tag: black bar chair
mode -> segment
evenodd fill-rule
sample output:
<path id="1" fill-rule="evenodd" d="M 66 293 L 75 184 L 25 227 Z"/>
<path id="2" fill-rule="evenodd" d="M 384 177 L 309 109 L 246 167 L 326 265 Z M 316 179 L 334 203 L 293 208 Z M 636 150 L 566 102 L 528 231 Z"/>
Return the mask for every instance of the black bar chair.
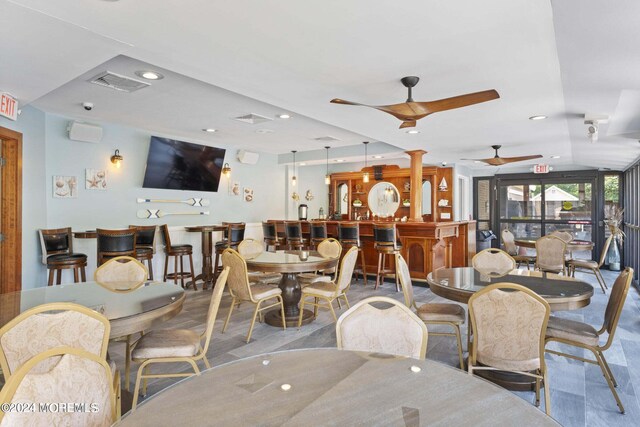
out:
<path id="1" fill-rule="evenodd" d="M 195 291 L 197 287 L 195 280 L 192 253 L 193 250 L 191 245 L 185 244 L 176 245 L 172 244 L 168 226 L 165 224 L 160 226 L 162 231 L 161 235 L 164 243 L 166 256 L 165 261 L 163 280 L 172 279 L 176 285 L 180 279 L 182 288 L 185 288 L 185 279 L 190 278 Z M 174 273 L 168 273 L 169 257 L 174 257 Z M 188 256 L 190 270 L 186 272 L 184 271 L 183 260 L 183 256 Z"/>
<path id="2" fill-rule="evenodd" d="M 401 246 L 398 240 L 396 225 L 395 223 L 381 223 L 373 225 L 374 239 L 374 248 L 378 253 L 378 264 L 377 269 L 375 289 L 384 282 L 384 277 L 391 275 L 395 276 L 396 287 L 396 291 L 400 291 L 397 271 L 394 269 L 385 269 L 385 259 L 391 256 L 391 262 L 389 262 L 389 267 L 394 267 L 396 255 L 400 254 Z"/>
<path id="3" fill-rule="evenodd" d="M 47 266 L 48 272 L 48 286 L 53 285 L 54 273 L 56 276 L 56 284 L 61 284 L 62 274 L 62 270 L 69 269 L 73 269 L 74 278 L 74 282 L 79 282 L 79 272 L 82 282 L 86 282 L 86 277 L 87 255 L 80 253 L 74 253 L 73 250 L 72 232 L 70 227 L 66 228 L 54 229 L 40 229 L 39 234 L 43 255 L 42 262 Z"/>
<path id="4" fill-rule="evenodd" d="M 359 224 L 356 222 L 338 222 L 338 239 L 343 248 L 343 253 L 345 253 L 352 247 L 357 247 L 360 255 L 361 263 L 360 267 L 354 269 L 355 278 L 357 279 L 359 274 L 363 275 L 364 284 L 367 285 L 367 279 L 366 264 L 364 254 L 359 236 Z"/>
<path id="5" fill-rule="evenodd" d="M 142 262 L 146 261 L 150 280 L 153 280 L 153 257 L 155 253 L 155 239 L 157 228 L 155 225 L 149 226 L 142 226 L 130 225 L 130 228 L 135 228 L 137 231 L 135 258 Z"/>

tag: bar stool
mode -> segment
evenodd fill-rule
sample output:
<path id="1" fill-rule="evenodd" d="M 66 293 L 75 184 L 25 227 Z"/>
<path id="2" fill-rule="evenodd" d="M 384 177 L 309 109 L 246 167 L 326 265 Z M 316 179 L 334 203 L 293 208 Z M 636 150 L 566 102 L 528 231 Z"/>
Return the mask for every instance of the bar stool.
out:
<path id="1" fill-rule="evenodd" d="M 355 278 L 357 279 L 359 272 L 363 277 L 365 286 L 367 283 L 367 276 L 365 259 L 359 236 L 359 226 L 357 222 L 338 222 L 338 239 L 343 248 L 343 252 L 347 252 L 350 247 L 357 247 L 360 254 L 361 262 L 361 267 L 354 269 Z"/>
<path id="2" fill-rule="evenodd" d="M 262 222 L 263 236 L 267 252 L 271 247 L 275 251 L 280 247 L 282 243 L 280 239 L 277 234 L 277 230 L 276 223 L 272 222 Z"/>
<path id="3" fill-rule="evenodd" d="M 192 246 L 188 244 L 172 245 L 169 230 L 167 224 L 161 225 L 161 234 L 165 248 L 166 255 L 163 280 L 172 279 L 176 285 L 180 279 L 182 288 L 185 288 L 185 278 L 191 278 L 191 282 L 187 282 L 187 284 L 192 283 L 195 291 L 197 287 L 195 280 L 192 253 Z M 175 257 L 174 262 L 174 273 L 168 273 L 168 265 L 170 257 Z M 187 272 L 184 271 L 183 260 L 183 256 L 188 256 L 190 270 Z"/>
<path id="4" fill-rule="evenodd" d="M 215 243 L 215 253 L 216 253 L 214 262 L 215 276 L 217 277 L 222 270 L 222 266 L 219 265 L 220 258 L 225 249 L 229 248 L 237 250 L 238 246 L 244 239 L 246 224 L 243 222 L 238 223 L 222 222 L 222 225 L 226 225 L 227 229 L 223 233 L 223 240 Z"/>
<path id="5" fill-rule="evenodd" d="M 401 246 L 397 239 L 397 231 L 395 223 L 382 223 L 373 225 L 374 241 L 374 247 L 378 252 L 378 268 L 376 276 L 375 290 L 380 284 L 384 283 L 384 277 L 391 274 L 395 275 L 396 287 L 396 291 L 400 291 L 398 280 L 398 275 L 396 269 L 385 269 L 385 260 L 389 255 L 393 261 L 388 265 L 393 266 L 395 263 L 395 256 L 400 254 Z"/>
<path id="6" fill-rule="evenodd" d="M 294 249 L 301 250 L 306 246 L 307 240 L 303 238 L 302 234 L 301 221 L 285 221 L 284 223 L 286 242 L 287 248 L 290 250 Z"/>
<path id="7" fill-rule="evenodd" d="M 118 229 L 114 230 L 106 229 L 96 229 L 97 235 L 97 266 L 100 266 L 109 259 L 121 256 L 135 257 L 135 253 L 137 230 L 128 228 L 129 229 Z"/>
<path id="8" fill-rule="evenodd" d="M 325 221 L 311 221 L 310 224 L 310 247 L 314 249 L 323 241 L 327 238 L 327 226 Z"/>
<path id="9" fill-rule="evenodd" d="M 69 228 L 51 229 L 40 229 L 39 234 L 42 251 L 42 263 L 46 265 L 49 271 L 48 278 L 48 286 L 53 285 L 54 273 L 56 273 L 56 284 L 61 284 L 62 270 L 67 269 L 73 269 L 74 278 L 74 282 L 79 282 L 78 272 L 80 272 L 81 282 L 86 282 L 86 277 L 87 255 L 80 253 L 74 253 L 72 245 L 72 232 L 70 226 Z"/>
<path id="10" fill-rule="evenodd" d="M 141 226 L 131 225 L 128 227 L 137 229 L 136 247 L 135 258 L 143 263 L 146 259 L 149 275 L 149 279 L 153 281 L 153 257 L 155 253 L 155 239 L 157 226 Z"/>

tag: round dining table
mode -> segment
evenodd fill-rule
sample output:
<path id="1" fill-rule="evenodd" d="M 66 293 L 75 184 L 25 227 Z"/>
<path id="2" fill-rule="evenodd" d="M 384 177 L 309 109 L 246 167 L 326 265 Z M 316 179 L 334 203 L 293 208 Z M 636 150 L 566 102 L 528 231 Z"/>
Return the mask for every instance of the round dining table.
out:
<path id="1" fill-rule="evenodd" d="M 201 233 L 202 270 L 202 272 L 195 277 L 192 282 L 187 283 L 187 288 L 190 284 L 194 283 L 194 289 L 197 289 L 195 282 L 201 280 L 203 283 L 203 290 L 206 290 L 208 283 L 213 288 L 216 277 L 214 270 L 215 266 L 212 265 L 213 245 L 212 233 L 227 230 L 229 226 L 223 225 L 204 225 L 200 226 L 188 226 L 184 228 L 188 232 L 196 232 Z"/>
<path id="2" fill-rule="evenodd" d="M 269 426 L 361 425 L 372 426 L 470 425 L 479 426 L 513 425 L 559 426 L 557 422 L 536 407 L 515 395 L 493 384 L 459 370 L 431 360 L 420 360 L 385 354 L 358 352 L 326 348 L 287 351 L 256 356 L 222 365 L 176 383 L 139 405 L 136 411 L 125 416 L 118 425 L 139 427 L 164 425 Z"/>
<path id="3" fill-rule="evenodd" d="M 296 250 L 280 250 L 272 252 L 266 251 L 256 256 L 245 258 L 248 270 L 253 271 L 276 273 L 282 273 L 282 278 L 279 284 L 282 294 L 286 322 L 287 326 L 297 326 L 300 313 L 298 305 L 301 297 L 301 287 L 297 279 L 298 273 L 330 269 L 337 266 L 339 259 L 323 257 L 316 251 Z M 271 326 L 282 327 L 282 316 L 279 309 L 275 309 L 265 314 L 265 322 Z M 314 320 L 313 311 L 304 309 L 302 324 L 308 324 Z"/>
<path id="4" fill-rule="evenodd" d="M 471 296 L 478 291 L 493 283 L 508 282 L 522 285 L 532 290 L 541 296 L 549 303 L 551 311 L 570 310 L 578 309 L 589 305 L 594 289 L 590 284 L 570 277 L 556 274 L 531 270 L 516 269 L 504 274 L 497 274 L 483 271 L 470 267 L 457 267 L 453 268 L 440 268 L 430 273 L 427 277 L 427 281 L 433 293 L 444 298 L 466 304 Z"/>

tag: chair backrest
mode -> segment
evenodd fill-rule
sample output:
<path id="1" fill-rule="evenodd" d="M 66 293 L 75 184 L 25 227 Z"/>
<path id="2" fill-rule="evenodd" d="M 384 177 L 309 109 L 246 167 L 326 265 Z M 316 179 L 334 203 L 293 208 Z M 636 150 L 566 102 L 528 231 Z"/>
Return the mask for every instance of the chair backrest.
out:
<path id="1" fill-rule="evenodd" d="M 569 232 L 565 231 L 554 231 L 549 235 L 557 237 L 566 243 L 570 243 L 573 239 L 573 235 Z"/>
<path id="2" fill-rule="evenodd" d="M 393 299 L 386 297 L 372 297 L 360 301 L 340 316 L 336 325 L 337 347 L 341 349 L 392 354 L 421 359 L 425 359 L 428 337 L 427 328 L 424 322 L 413 313 L 408 307 Z M 390 308 L 384 309 L 378 309 L 370 304 L 381 302 L 392 304 Z"/>
<path id="3" fill-rule="evenodd" d="M 118 381 L 114 382 L 111 370 L 105 359 L 83 350 L 69 347 L 58 347 L 46 351 L 37 355 L 28 361 L 9 378 L 0 393 L 0 402 L 9 403 L 34 404 L 36 408 L 41 404 L 53 404 L 57 406 L 62 402 L 86 404 L 85 410 L 75 410 L 7 412 L 0 411 L 0 426 L 5 427 L 22 425 L 37 426 L 86 426 L 107 427 L 116 422 L 118 413 L 115 388 Z M 44 372 L 39 368 L 43 365 L 51 367 Z"/>
<path id="4" fill-rule="evenodd" d="M 262 222 L 263 236 L 265 240 L 265 241 L 269 241 L 269 242 L 277 240 L 277 231 L 276 224 L 272 222 Z"/>
<path id="5" fill-rule="evenodd" d="M 326 238 L 320 242 L 317 247 L 317 251 L 322 257 L 329 258 L 340 258 L 342 251 L 342 246 L 339 241 L 333 238 Z"/>
<path id="6" fill-rule="evenodd" d="M 356 222 L 338 222 L 338 240 L 343 244 L 353 244 L 360 245 L 359 232 L 359 224 Z"/>
<path id="7" fill-rule="evenodd" d="M 206 324 L 206 328 L 203 334 L 205 340 L 202 349 L 202 353 L 206 355 L 210 343 L 221 301 L 223 292 L 227 281 L 230 269 L 229 267 L 225 267 L 218 277 L 216 281 L 207 314 Z"/>
<path id="8" fill-rule="evenodd" d="M 373 227 L 374 241 L 374 245 L 376 248 L 381 247 L 388 247 L 397 248 L 397 231 L 395 223 L 374 223 Z"/>
<path id="9" fill-rule="evenodd" d="M 94 276 L 94 280 L 102 284 L 114 284 L 123 283 L 135 287 L 142 283 L 148 279 L 148 270 L 141 262 L 134 258 L 126 256 L 119 256 L 109 260 L 96 269 Z"/>
<path id="10" fill-rule="evenodd" d="M 600 269 L 603 265 L 604 265 L 609 248 L 613 239 L 613 235 L 610 235 L 606 240 L 604 245 L 602 251 L 598 265 Z"/>
<path id="11" fill-rule="evenodd" d="M 312 241 L 318 242 L 327 238 L 327 227 L 325 221 L 312 221 L 310 224 L 310 237 Z"/>
<path id="12" fill-rule="evenodd" d="M 341 260 L 338 275 L 336 290 L 336 296 L 343 292 L 347 290 L 351 283 L 351 280 L 358 255 L 358 248 L 354 246 L 349 249 Z"/>
<path id="13" fill-rule="evenodd" d="M 545 271 L 559 272 L 563 270 L 565 261 L 566 243 L 557 236 L 549 235 L 537 239 L 535 244 L 536 248 L 536 264 L 540 270 Z"/>
<path id="14" fill-rule="evenodd" d="M 501 235 L 502 239 L 505 249 L 508 254 L 513 256 L 518 254 L 518 249 L 515 243 L 515 237 L 513 233 L 508 229 L 503 229 Z"/>
<path id="15" fill-rule="evenodd" d="M 128 228 L 129 229 L 118 229 L 114 230 L 102 229 L 97 229 L 97 243 L 98 259 L 100 259 L 100 254 L 116 255 L 114 254 L 131 256 L 135 255 L 135 248 L 136 244 L 137 230 Z"/>
<path id="16" fill-rule="evenodd" d="M 165 246 L 166 250 L 170 251 L 171 249 L 171 239 L 169 229 L 167 224 L 162 224 L 164 225 L 160 225 L 162 239 Z"/>
<path id="17" fill-rule="evenodd" d="M 488 286 L 472 295 L 468 303 L 473 337 L 473 343 L 471 348 L 470 363 L 474 365 L 478 362 L 500 369 L 525 371 L 544 368 L 544 342 L 550 311 L 549 304 L 541 297 L 526 287 L 511 283 L 497 283 Z"/>
<path id="18" fill-rule="evenodd" d="M 150 247 L 155 250 L 155 238 L 157 229 L 156 225 L 148 226 L 130 225 L 129 228 L 133 228 L 137 229 L 136 246 Z"/>
<path id="19" fill-rule="evenodd" d="M 224 238 L 227 239 L 229 246 L 233 248 L 237 247 L 244 239 L 246 225 L 244 222 L 240 223 L 224 223 L 222 224 L 228 226 L 224 233 Z"/>
<path id="20" fill-rule="evenodd" d="M 505 274 L 516 268 L 516 262 L 508 253 L 502 250 L 494 248 L 488 248 L 477 253 L 472 259 L 472 267 L 484 273 L 490 273 Z"/>
<path id="21" fill-rule="evenodd" d="M 48 256 L 59 254 L 67 254 L 73 252 L 72 240 L 72 231 L 70 227 L 65 228 L 55 229 L 39 229 L 39 236 L 41 244 L 42 254 L 42 263 L 46 265 Z"/>
<path id="22" fill-rule="evenodd" d="M 257 240 L 251 239 L 244 239 L 238 246 L 237 251 L 246 259 L 251 259 L 256 257 L 264 252 L 264 243 Z"/>
<path id="23" fill-rule="evenodd" d="M 300 221 L 284 221 L 285 234 L 287 241 L 298 241 L 302 239 L 302 230 Z"/>
<path id="24" fill-rule="evenodd" d="M 398 274 L 403 293 L 405 305 L 410 308 L 416 307 L 413 289 L 412 282 L 409 269 L 407 264 L 403 257 L 399 254 L 396 254 L 395 258 L 396 266 L 396 270 Z"/>
<path id="25" fill-rule="evenodd" d="M 110 332 L 110 324 L 107 318 L 101 314 L 88 308 L 77 304 L 65 302 L 60 302 L 40 305 L 25 311 L 0 328 L 0 366 L 6 378 L 10 376 L 31 358 L 38 354 L 55 347 L 65 346 L 83 349 L 106 359 L 107 349 Z M 43 366 L 39 367 L 46 370 L 49 366 Z"/>
<path id="26" fill-rule="evenodd" d="M 242 256 L 236 251 L 230 248 L 226 248 L 221 255 L 223 268 L 229 267 L 230 269 L 227 280 L 227 283 L 230 294 L 237 299 L 241 301 L 253 301 L 253 299 L 250 287 L 246 262 Z"/>
<path id="27" fill-rule="evenodd" d="M 609 335 L 608 336 L 607 342 L 604 347 L 606 349 L 611 345 L 622 311 L 632 279 L 634 275 L 634 270 L 628 267 L 619 274 L 612 287 L 609 299 L 604 314 L 604 323 L 601 331 L 607 331 Z"/>

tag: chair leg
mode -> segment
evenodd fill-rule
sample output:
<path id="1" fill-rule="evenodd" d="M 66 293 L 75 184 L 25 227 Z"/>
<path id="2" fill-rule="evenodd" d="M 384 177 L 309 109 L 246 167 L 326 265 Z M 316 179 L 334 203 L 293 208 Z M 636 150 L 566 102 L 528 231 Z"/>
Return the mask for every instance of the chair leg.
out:
<path id="1" fill-rule="evenodd" d="M 255 323 L 256 318 L 259 310 L 259 308 L 262 302 L 262 300 L 260 300 L 256 305 L 250 326 L 247 337 L 246 342 L 249 343 L 252 333 Z"/>
<path id="2" fill-rule="evenodd" d="M 379 286 L 380 274 L 381 271 L 383 267 L 383 254 L 379 251 L 378 257 L 378 261 L 375 286 L 374 287 L 375 290 L 377 290 Z"/>
<path id="3" fill-rule="evenodd" d="M 139 367 L 137 372 L 135 385 L 134 387 L 134 391 L 131 412 L 132 410 L 132 412 L 136 410 L 140 387 L 141 378 L 143 374 L 143 369 L 145 369 L 147 365 L 147 361 L 144 361 Z"/>
<path id="4" fill-rule="evenodd" d="M 189 256 L 190 276 L 190 277 L 192 281 L 194 289 L 194 290 L 198 291 L 197 286 L 195 279 L 195 275 L 194 270 L 192 253 L 189 253 L 188 258 Z M 204 289 L 204 283 L 203 285 L 203 291 Z"/>
<path id="5" fill-rule="evenodd" d="M 48 286 L 52 286 L 53 285 L 54 277 L 54 272 L 56 272 L 52 269 L 49 270 L 48 281 Z"/>
<path id="6" fill-rule="evenodd" d="M 599 273 L 599 269 L 594 269 L 596 268 L 592 269 L 591 269 L 599 284 L 603 293 L 606 294 L 606 291 L 604 286 L 601 280 L 601 276 L 597 273 Z"/>
<path id="7" fill-rule="evenodd" d="M 61 284 L 62 272 L 61 268 L 60 270 L 59 268 L 56 273 L 56 284 L 59 285 Z"/>
<path id="8" fill-rule="evenodd" d="M 164 272 L 163 277 L 163 281 L 167 282 L 168 267 L 169 257 L 171 257 L 167 254 L 165 255 Z"/>
<path id="9" fill-rule="evenodd" d="M 149 280 L 153 280 L 153 259 L 151 258 L 149 259 L 147 259 L 148 268 L 149 276 Z"/>
<path id="10" fill-rule="evenodd" d="M 367 274 L 365 261 L 364 252 L 362 249 L 359 249 L 361 256 L 361 261 L 362 271 L 365 287 L 367 284 Z"/>
<path id="11" fill-rule="evenodd" d="M 598 267 L 597 272 L 600 277 L 602 284 L 604 285 L 605 289 L 608 289 L 608 287 L 604 278 L 601 273 L 600 269 Z"/>
<path id="12" fill-rule="evenodd" d="M 204 363 L 206 368 L 209 369 L 211 368 L 210 364 L 207 357 L 206 358 L 206 354 L 203 358 L 203 363 Z"/>
<path id="13" fill-rule="evenodd" d="M 345 303 L 347 307 L 348 310 L 350 308 L 350 304 L 349 304 L 346 294 L 342 294 L 343 298 L 344 296 Z"/>
<path id="14" fill-rule="evenodd" d="M 282 296 L 278 296 L 279 302 L 280 300 L 281 312 L 283 326 L 283 330 L 286 330 L 286 319 L 285 315 L 283 299 Z"/>
<path id="15" fill-rule="evenodd" d="M 302 323 L 304 309 L 305 303 L 305 298 L 304 295 L 301 299 L 300 303 L 299 312 L 298 327 L 297 325 L 299 331 L 300 330 Z"/>
<path id="16" fill-rule="evenodd" d="M 222 332 L 223 333 L 226 331 L 230 318 L 236 304 L 236 298 L 234 297 L 233 296 L 231 305 L 223 327 Z"/>
<path id="17" fill-rule="evenodd" d="M 400 289 L 398 271 L 396 271 L 395 267 L 395 265 L 393 269 L 394 272 L 396 289 L 396 292 L 400 292 Z M 389 265 L 394 265 L 394 257 L 396 256 L 393 254 L 389 254 L 391 257 L 391 264 Z"/>
<path id="18" fill-rule="evenodd" d="M 535 406 L 538 407 L 540 406 L 540 385 L 541 379 L 536 377 L 535 380 Z"/>
<path id="19" fill-rule="evenodd" d="M 181 286 L 184 290 L 185 286 L 184 265 L 183 259 L 183 255 L 180 255 L 179 259 L 180 259 L 179 265 L 180 267 L 180 278 Z"/>
<path id="20" fill-rule="evenodd" d="M 625 412 L 624 408 L 616 391 L 612 380 L 609 375 L 605 366 L 606 362 L 604 362 L 604 356 L 602 353 L 596 352 L 592 350 L 607 382 L 612 393 L 616 401 L 618 408 L 623 415 Z"/>
<path id="21" fill-rule="evenodd" d="M 315 297 L 314 300 L 315 305 L 314 306 L 314 319 L 317 318 L 318 312 L 318 310 L 319 298 Z"/>
<path id="22" fill-rule="evenodd" d="M 74 267 L 73 269 L 74 283 L 78 283 L 79 280 L 78 267 Z"/>
<path id="23" fill-rule="evenodd" d="M 460 369 L 463 370 L 465 369 L 463 355 L 460 326 L 457 324 L 453 324 L 456 336 L 458 353 L 460 366 Z"/>
<path id="24" fill-rule="evenodd" d="M 177 274 L 179 270 L 178 267 L 178 255 L 175 255 L 174 258 L 174 282 L 177 286 L 178 282 L 178 274 Z"/>
<path id="25" fill-rule="evenodd" d="M 545 411 L 546 415 L 551 416 L 551 412 L 550 393 L 550 389 L 548 381 L 548 376 L 546 370 L 543 376 L 544 395 L 545 399 Z"/>
<path id="26" fill-rule="evenodd" d="M 616 381 L 610 368 L 602 352 L 600 352 L 600 356 L 607 371 L 611 379 L 614 386 L 614 387 L 618 387 L 617 381 Z"/>
<path id="27" fill-rule="evenodd" d="M 328 304 L 331 312 L 333 316 L 335 322 L 337 323 L 337 317 L 335 311 L 333 307 L 332 302 L 330 299 L 327 299 Z"/>
<path id="28" fill-rule="evenodd" d="M 86 282 L 86 273 L 85 266 L 80 267 L 81 279 L 82 282 Z"/>
<path id="29" fill-rule="evenodd" d="M 125 345 L 125 385 L 124 389 L 129 392 L 130 385 L 130 381 L 131 359 L 131 335 L 127 335 Z"/>

